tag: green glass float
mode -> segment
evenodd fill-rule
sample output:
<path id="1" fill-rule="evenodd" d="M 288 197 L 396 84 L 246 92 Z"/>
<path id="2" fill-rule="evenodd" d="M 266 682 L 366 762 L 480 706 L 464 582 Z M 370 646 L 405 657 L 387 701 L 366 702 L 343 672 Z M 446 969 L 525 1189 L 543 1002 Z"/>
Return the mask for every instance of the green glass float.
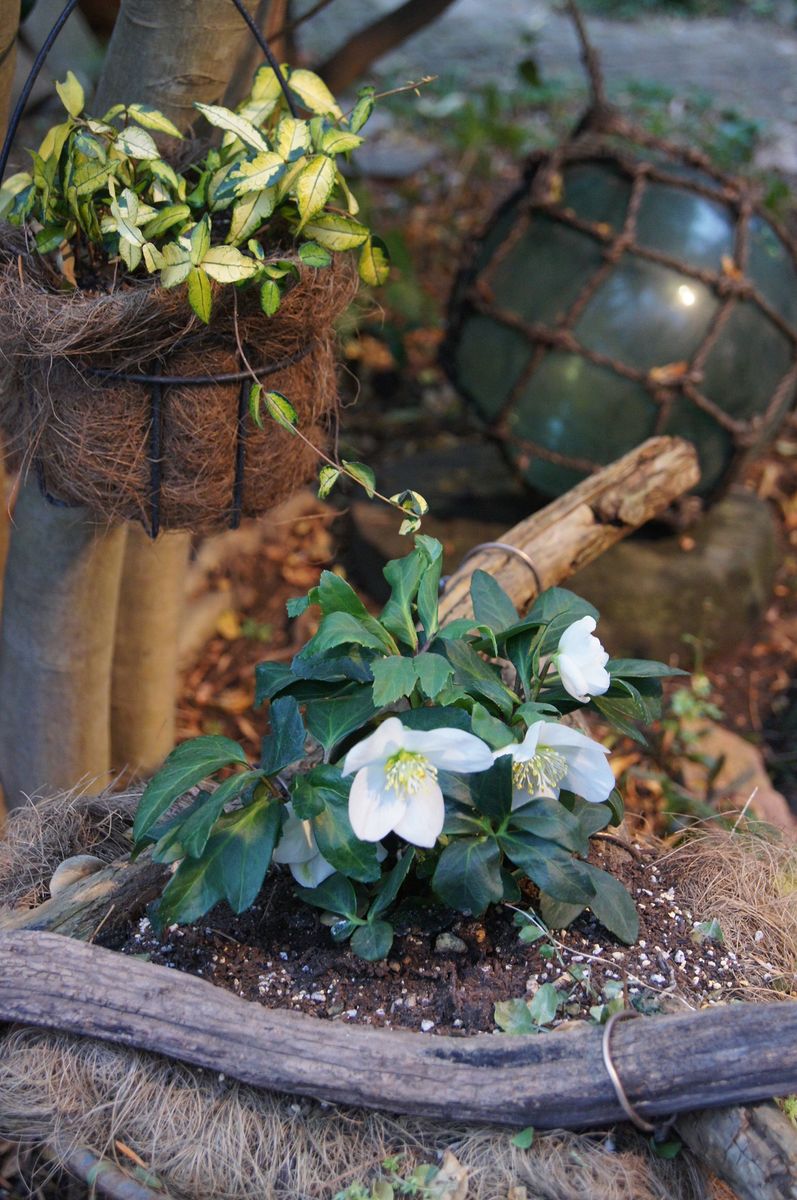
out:
<path id="1" fill-rule="evenodd" d="M 797 257 L 788 236 L 761 210 L 751 185 L 717 172 L 704 157 L 657 142 L 643 146 L 605 134 L 586 133 L 553 153 L 533 158 L 521 187 L 496 211 L 483 235 L 474 242 L 454 288 L 444 360 L 451 378 L 533 488 L 549 496 L 557 495 L 654 434 L 681 435 L 696 444 L 701 466 L 700 496 L 713 497 L 731 480 L 743 458 L 772 435 L 793 401 L 797 379 Z"/>

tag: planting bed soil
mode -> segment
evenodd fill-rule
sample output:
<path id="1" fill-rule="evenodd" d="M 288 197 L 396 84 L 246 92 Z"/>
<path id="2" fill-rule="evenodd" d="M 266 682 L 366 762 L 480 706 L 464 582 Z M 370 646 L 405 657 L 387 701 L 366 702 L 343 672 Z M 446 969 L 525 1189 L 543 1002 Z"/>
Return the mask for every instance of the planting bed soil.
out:
<path id="1" fill-rule="evenodd" d="M 630 948 L 617 941 L 587 912 L 568 929 L 530 944 L 520 941 L 516 913 L 530 904 L 497 908 L 477 920 L 437 907 L 421 908 L 406 898 L 393 916 L 397 936 L 387 960 L 370 964 L 355 956 L 347 946 L 335 945 L 318 912 L 293 900 L 294 882 L 285 870 L 271 873 L 253 909 L 237 917 L 223 904 L 194 925 L 169 928 L 160 939 L 146 916 L 105 944 L 156 963 L 202 977 L 249 1000 L 343 1022 L 450 1035 L 465 1035 L 496 1030 L 494 1003 L 518 998 L 529 999 L 542 984 L 553 983 L 565 998 L 554 1024 L 586 1019 L 622 985 L 626 1001 L 648 1012 L 697 1008 L 743 996 L 746 989 L 771 982 L 777 971 L 765 962 L 749 964 L 696 930 L 692 910 L 678 899 L 677 875 L 667 858 L 637 844 L 627 850 L 609 840 L 599 840 L 591 860 L 618 875 L 633 894 L 640 914 L 640 940 Z"/>

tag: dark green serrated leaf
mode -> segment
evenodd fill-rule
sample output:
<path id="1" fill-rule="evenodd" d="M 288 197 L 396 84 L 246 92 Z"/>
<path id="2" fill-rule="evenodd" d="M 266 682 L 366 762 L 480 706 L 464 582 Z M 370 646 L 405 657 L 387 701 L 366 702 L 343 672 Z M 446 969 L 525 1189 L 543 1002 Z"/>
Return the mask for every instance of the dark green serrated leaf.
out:
<path id="1" fill-rule="evenodd" d="M 357 928 L 351 938 L 351 948 L 357 956 L 367 961 L 377 961 L 385 958 L 389 952 L 393 942 L 394 934 L 392 925 L 385 921 L 377 920 Z"/>
<path id="2" fill-rule="evenodd" d="M 380 621 L 399 641 L 415 650 L 418 645 L 418 638 L 415 619 L 412 610 L 422 576 L 428 561 L 422 550 L 416 548 L 408 556 L 388 562 L 383 569 L 383 574 L 391 589 L 391 595 L 380 615 Z"/>
<path id="3" fill-rule="evenodd" d="M 183 819 L 171 824 L 169 830 L 160 839 L 152 851 L 153 861 L 170 863 L 186 857 L 198 858 L 202 855 L 214 825 L 227 804 L 238 797 L 249 786 L 261 778 L 260 772 L 246 771 L 229 777 L 211 794 L 206 793 L 201 803 L 192 806 Z"/>
<path id="4" fill-rule="evenodd" d="M 315 788 L 307 775 L 295 775 L 291 781 L 290 790 L 294 815 L 301 820 L 309 820 L 317 816 L 324 811 L 325 803 L 323 795 L 319 789 Z"/>
<path id="5" fill-rule="evenodd" d="M 417 681 L 413 660 L 399 656 L 392 656 L 377 660 L 372 664 L 374 705 L 379 708 L 395 703 L 413 692 Z"/>
<path id="6" fill-rule="evenodd" d="M 509 754 L 497 758 L 490 770 L 466 776 L 470 791 L 471 800 L 477 810 L 496 824 L 501 822 L 510 814 L 513 797 L 512 759 Z"/>
<path id="7" fill-rule="evenodd" d="M 664 678 L 676 676 L 688 676 L 689 672 L 652 660 L 626 659 L 611 659 L 606 663 L 606 668 L 611 676 L 634 679 L 639 678 Z"/>
<path id="8" fill-rule="evenodd" d="M 594 889 L 594 895 L 588 900 L 588 904 L 597 920 L 611 933 L 627 944 L 635 944 L 639 935 L 639 918 L 633 899 L 620 881 L 610 874 L 590 864 L 583 864 Z"/>
<path id="9" fill-rule="evenodd" d="M 417 547 L 426 555 L 428 564 L 421 577 L 416 598 L 417 611 L 427 642 L 437 634 L 439 626 L 439 587 L 443 563 L 443 547 L 439 540 L 419 533 L 414 540 Z"/>
<path id="10" fill-rule="evenodd" d="M 541 890 L 539 900 L 540 914 L 548 929 L 563 929 L 568 927 L 580 914 L 584 910 L 585 904 L 570 904 L 556 899 Z"/>
<path id="11" fill-rule="evenodd" d="M 503 894 L 503 884 L 501 876 L 501 854 L 498 844 L 491 838 L 467 839 L 463 838 L 452 842 L 442 852 L 432 880 L 433 889 L 443 903 L 461 912 L 469 912 L 476 916 L 484 912 L 489 904 L 500 901 Z"/>
<path id="12" fill-rule="evenodd" d="M 323 617 L 316 633 L 305 646 L 298 657 L 306 659 L 343 645 L 358 645 L 385 653 L 396 653 L 398 649 L 386 629 L 371 616 L 357 617 L 348 612 L 335 611 Z"/>
<path id="13" fill-rule="evenodd" d="M 541 889 L 557 899 L 573 904 L 590 902 L 594 894 L 594 888 L 586 869 L 586 865 L 573 858 L 554 842 L 527 832 L 510 830 L 499 837 L 500 845 L 512 862 L 517 866 Z"/>
<path id="14" fill-rule="evenodd" d="M 396 899 L 403 883 L 404 882 L 415 859 L 415 848 L 408 848 L 385 877 L 376 896 L 369 910 L 369 921 L 385 912 Z"/>
<path id="15" fill-rule="evenodd" d="M 305 731 L 297 701 L 293 697 L 285 696 L 271 701 L 270 711 L 271 732 L 264 737 L 261 744 L 261 754 L 260 767 L 264 774 L 272 775 L 302 758 L 305 752 Z"/>
<path id="16" fill-rule="evenodd" d="M 325 879 L 316 889 L 297 888 L 297 896 L 305 902 L 323 910 L 339 914 L 349 919 L 356 918 L 357 914 L 357 897 L 353 886 L 347 878 L 340 874 L 335 874 Z"/>
<path id="17" fill-rule="evenodd" d="M 308 702 L 305 709 L 305 721 L 308 730 L 330 754 L 343 739 L 361 727 L 378 712 L 373 703 L 372 685 L 352 685 L 340 694 L 330 699 L 322 699 Z"/>
<path id="18" fill-rule="evenodd" d="M 475 570 L 472 575 L 470 590 L 472 604 L 477 623 L 489 626 L 496 634 L 518 623 L 519 615 L 509 596 L 493 576 L 481 570 Z"/>
<path id="19" fill-rule="evenodd" d="M 238 763 L 249 766 L 244 750 L 230 738 L 213 735 L 198 738 L 183 743 L 170 753 L 163 766 L 147 785 L 137 810 L 133 828 L 134 841 L 138 841 L 170 806 L 187 791 L 220 768 Z"/>
<path id="20" fill-rule="evenodd" d="M 459 707 L 441 705 L 433 707 L 426 707 L 410 710 L 401 714 L 402 724 L 407 728 L 415 730 L 427 731 L 443 728 L 455 728 L 470 731 L 470 721 L 467 711 Z"/>
<path id="21" fill-rule="evenodd" d="M 500 749 L 516 741 L 515 737 L 512 731 L 505 723 L 494 717 L 481 704 L 475 703 L 471 713 L 473 733 L 487 743 L 493 749 Z"/>
<path id="22" fill-rule="evenodd" d="M 566 809 L 558 800 L 543 798 L 530 798 L 528 803 L 513 810 L 510 822 L 511 827 L 520 831 L 532 833 L 538 837 L 555 842 L 565 848 L 585 855 L 588 849 L 588 837 L 578 817 Z"/>
<path id="23" fill-rule="evenodd" d="M 463 641 L 454 640 L 445 642 L 445 655 L 454 668 L 454 682 L 475 696 L 489 701 L 496 706 L 503 716 L 507 717 L 511 716 L 515 699 L 512 694 L 501 681 L 498 669 L 484 661 L 472 647 Z"/>
<path id="24" fill-rule="evenodd" d="M 370 614 L 360 598 L 350 584 L 332 571 L 324 570 L 321 574 L 318 585 L 313 591 L 313 602 L 319 604 L 324 615 L 328 615 L 334 612 L 343 612 L 348 613 L 357 618 L 369 618 Z"/>
<path id="25" fill-rule="evenodd" d="M 271 662 L 265 662 L 256 664 L 255 671 L 255 706 L 258 707 L 278 694 L 294 682 L 294 676 L 289 666 L 283 663 Z"/>
<path id="26" fill-rule="evenodd" d="M 323 801 L 323 809 L 313 820 L 313 828 L 318 848 L 323 857 L 343 875 L 358 882 L 369 883 L 377 881 L 381 874 L 377 844 L 359 840 L 354 833 L 348 817 L 348 796 L 350 788 L 350 780 L 341 778 L 339 769 L 325 765 L 313 770 L 309 777 L 316 793 Z"/>
<path id="27" fill-rule="evenodd" d="M 420 654 L 411 660 L 416 678 L 423 694 L 430 700 L 434 700 L 452 677 L 454 672 L 452 665 L 441 655 L 432 652 Z"/>

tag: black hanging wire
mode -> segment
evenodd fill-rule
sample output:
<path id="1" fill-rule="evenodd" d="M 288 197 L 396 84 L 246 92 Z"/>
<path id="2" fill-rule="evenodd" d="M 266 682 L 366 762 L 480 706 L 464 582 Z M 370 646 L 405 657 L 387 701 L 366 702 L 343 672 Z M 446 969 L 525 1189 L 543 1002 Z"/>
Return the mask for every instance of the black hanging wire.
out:
<path id="1" fill-rule="evenodd" d="M 162 471 L 162 438 L 165 401 L 164 388 L 175 385 L 196 386 L 241 381 L 237 417 L 234 478 L 229 523 L 231 528 L 238 528 L 242 514 L 248 416 L 248 392 L 247 381 L 276 372 L 304 357 L 312 348 L 309 344 L 300 354 L 255 371 L 243 370 L 238 372 L 199 376 L 174 376 L 158 374 L 154 368 L 149 374 L 132 374 L 101 368 L 89 368 L 89 373 L 111 380 L 145 383 L 151 387 L 150 422 L 148 433 L 148 460 L 150 468 L 149 507 L 149 536 L 154 540 L 159 534 L 161 523 Z M 0 183 L 5 175 L 14 139 L 32 91 L 51 49 L 80 0 L 68 0 L 39 50 L 11 115 L 0 155 Z M 266 39 L 241 0 L 232 0 L 276 75 L 291 115 L 297 117 L 297 109 L 284 75 Z M 59 507 L 75 506 L 52 495 L 47 488 L 44 466 L 38 457 L 35 461 L 35 470 L 40 490 L 46 502 Z"/>

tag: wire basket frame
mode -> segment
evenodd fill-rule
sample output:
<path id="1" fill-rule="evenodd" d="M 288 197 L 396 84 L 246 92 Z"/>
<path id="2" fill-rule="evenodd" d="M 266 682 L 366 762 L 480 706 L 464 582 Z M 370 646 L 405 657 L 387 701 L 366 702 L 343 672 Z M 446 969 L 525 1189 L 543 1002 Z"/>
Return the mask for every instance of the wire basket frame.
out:
<path id="1" fill-rule="evenodd" d="M 311 341 L 299 354 L 259 369 L 213 375 L 181 376 L 160 373 L 155 363 L 148 374 L 115 372 L 111 369 L 83 367 L 87 373 L 112 381 L 144 383 L 150 385 L 150 417 L 147 429 L 147 455 L 150 477 L 148 535 L 154 540 L 159 535 L 161 523 L 162 458 L 162 430 L 169 385 L 196 386 L 240 381 L 236 433 L 235 466 L 230 507 L 229 526 L 234 529 L 239 526 L 242 510 L 248 424 L 248 392 L 252 383 L 299 361 L 314 349 Z M 36 56 L 11 115 L 0 155 L 0 183 L 5 174 L 15 137 L 37 79 L 54 44 L 71 15 L 78 6 L 79 0 L 67 0 Z M 283 72 L 266 39 L 241 0 L 232 0 L 275 74 L 291 114 L 295 119 L 297 110 Z M 77 507 L 52 495 L 48 488 L 44 466 L 37 456 L 33 464 L 40 491 L 47 502 L 58 507 Z"/>

